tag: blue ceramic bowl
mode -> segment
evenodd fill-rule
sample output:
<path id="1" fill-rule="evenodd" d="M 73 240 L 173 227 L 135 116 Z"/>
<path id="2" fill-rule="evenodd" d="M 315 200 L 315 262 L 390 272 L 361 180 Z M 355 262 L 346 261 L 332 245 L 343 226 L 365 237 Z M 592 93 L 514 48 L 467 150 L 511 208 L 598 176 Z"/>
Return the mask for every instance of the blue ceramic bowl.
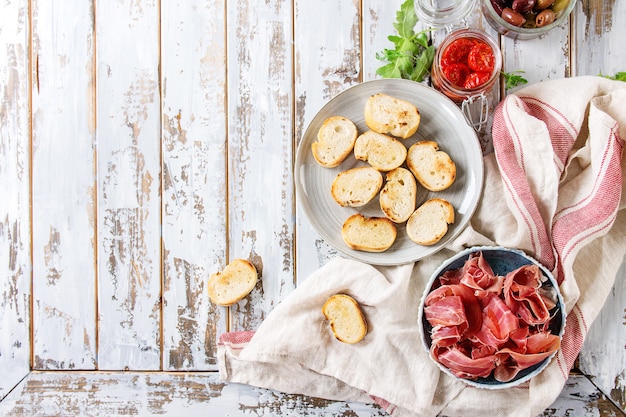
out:
<path id="1" fill-rule="evenodd" d="M 538 266 L 544 277 L 542 288 L 552 288 L 557 298 L 557 305 L 549 312 L 553 318 L 549 327 L 551 333 L 562 337 L 564 331 L 566 319 L 565 305 L 557 283 L 550 271 L 534 259 L 520 250 L 501 247 L 484 246 L 470 248 L 460 252 L 443 262 L 433 273 L 425 288 L 420 304 L 418 316 L 419 328 L 424 348 L 428 351 L 431 359 L 447 374 L 472 386 L 489 389 L 498 389 L 507 388 L 519 385 L 537 375 L 547 366 L 554 356 L 554 353 L 539 363 L 520 371 L 513 380 L 506 382 L 500 382 L 492 376 L 471 380 L 457 377 L 443 365 L 430 356 L 431 336 L 432 327 L 423 314 L 425 298 L 432 291 L 436 280 L 446 271 L 461 268 L 469 258 L 471 254 L 482 251 L 484 257 L 489 263 L 495 274 L 504 276 L 508 273 L 517 269 L 524 265 L 533 264 Z"/>

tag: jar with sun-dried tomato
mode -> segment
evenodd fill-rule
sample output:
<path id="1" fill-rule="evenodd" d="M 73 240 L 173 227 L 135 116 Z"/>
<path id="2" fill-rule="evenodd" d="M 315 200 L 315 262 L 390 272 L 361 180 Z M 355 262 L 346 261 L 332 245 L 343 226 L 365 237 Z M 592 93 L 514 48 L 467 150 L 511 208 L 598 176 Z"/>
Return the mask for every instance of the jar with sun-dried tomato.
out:
<path id="1" fill-rule="evenodd" d="M 478 29 L 471 28 L 455 29 L 445 38 L 437 49 L 432 68 L 431 75 L 433 86 L 454 101 L 462 106 L 463 112 L 472 126 L 480 128 L 487 118 L 488 110 L 488 103 L 485 95 L 494 85 L 499 78 L 502 67 L 502 54 L 495 40 L 488 34 Z M 474 111 L 478 108 L 479 112 Z"/>
<path id="2" fill-rule="evenodd" d="M 485 95 L 497 81 L 502 67 L 502 54 L 495 40 L 487 33 L 479 29 L 469 28 L 465 19 L 476 8 L 477 0 L 414 0 L 415 11 L 420 21 L 429 26 L 437 28 L 445 28 L 449 33 L 438 46 L 431 72 L 431 79 L 433 86 L 461 106 L 468 123 L 478 130 L 485 124 L 488 116 L 489 106 Z"/>
<path id="3" fill-rule="evenodd" d="M 502 66 L 502 58 L 500 49 L 493 38 L 481 30 L 470 28 L 454 30 L 446 37 L 437 49 L 432 69 L 432 81 L 434 86 L 454 101 L 459 103 L 468 98 L 489 91 L 497 80 Z"/>

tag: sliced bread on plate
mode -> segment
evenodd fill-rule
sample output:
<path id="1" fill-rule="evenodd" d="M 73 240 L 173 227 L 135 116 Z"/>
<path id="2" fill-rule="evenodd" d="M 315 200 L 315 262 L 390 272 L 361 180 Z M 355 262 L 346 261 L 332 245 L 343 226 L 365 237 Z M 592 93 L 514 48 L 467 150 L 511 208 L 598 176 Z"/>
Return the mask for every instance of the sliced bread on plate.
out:
<path id="1" fill-rule="evenodd" d="M 367 166 L 361 166 L 339 172 L 331 184 L 331 194 L 334 200 L 340 205 L 344 207 L 361 207 L 376 197 L 382 186 L 383 182 L 383 177 L 381 173 L 373 167 Z"/>
<path id="2" fill-rule="evenodd" d="M 441 191 L 446 189 L 452 185 L 456 178 L 456 165 L 447 152 L 439 150 L 439 145 L 434 141 L 420 141 L 412 145 L 408 150 L 406 161 L 408 167 L 422 186 L 431 191 Z"/>
<path id="3" fill-rule="evenodd" d="M 332 116 L 325 120 L 318 131 L 317 137 L 317 141 L 311 144 L 311 148 L 313 156 L 317 163 L 323 167 L 332 168 L 340 165 L 352 151 L 358 134 L 357 128 L 353 122 L 347 118 L 340 116 Z"/>
<path id="4" fill-rule="evenodd" d="M 419 126 L 421 118 L 418 108 L 410 102 L 382 93 L 371 95 L 366 102 L 364 113 L 365 124 L 372 130 L 379 133 L 389 134 L 404 139 L 408 138 L 416 132 Z"/>
<path id="5" fill-rule="evenodd" d="M 402 165 L 407 157 L 407 149 L 403 143 L 391 136 L 375 132 L 370 130 L 358 136 L 355 142 L 354 149 L 354 155 L 356 159 L 364 161 L 368 163 L 373 167 L 380 171 L 389 171 Z"/>
<path id="6" fill-rule="evenodd" d="M 406 231 L 409 238 L 416 243 L 421 245 L 428 246 L 436 244 L 448 232 L 449 224 L 453 224 L 455 220 L 455 216 L 454 207 L 446 200 L 439 198 L 433 198 L 423 203 L 409 218 L 406 224 Z"/>
<path id="7" fill-rule="evenodd" d="M 387 173 L 386 177 L 386 181 L 380 193 L 379 200 L 381 208 L 386 217 L 396 223 L 400 223 L 405 222 L 414 211 L 416 207 L 417 183 L 412 173 L 407 169 L 399 167 Z"/>
<path id="8" fill-rule="evenodd" d="M 385 217 L 367 217 L 359 213 L 355 213 L 349 217 L 344 223 L 342 227 L 341 234 L 344 241 L 351 249 L 368 252 L 381 252 L 385 251 L 391 247 L 395 241 L 397 236 L 397 230 L 395 224 L 390 220 Z"/>

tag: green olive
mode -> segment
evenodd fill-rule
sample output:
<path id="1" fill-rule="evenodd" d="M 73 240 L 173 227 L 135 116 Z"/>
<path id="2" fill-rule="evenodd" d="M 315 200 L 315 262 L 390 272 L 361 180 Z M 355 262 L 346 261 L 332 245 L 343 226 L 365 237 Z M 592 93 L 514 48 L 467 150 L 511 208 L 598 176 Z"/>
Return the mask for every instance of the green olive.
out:
<path id="1" fill-rule="evenodd" d="M 556 0 L 552 5 L 552 10 L 557 14 L 564 10 L 572 0 Z"/>

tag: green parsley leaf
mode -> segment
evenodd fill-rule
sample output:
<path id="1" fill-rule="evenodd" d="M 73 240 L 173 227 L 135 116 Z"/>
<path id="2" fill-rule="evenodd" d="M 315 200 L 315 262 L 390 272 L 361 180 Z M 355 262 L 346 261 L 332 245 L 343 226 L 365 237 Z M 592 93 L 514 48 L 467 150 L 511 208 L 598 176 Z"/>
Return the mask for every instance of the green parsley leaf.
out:
<path id="1" fill-rule="evenodd" d="M 520 85 L 526 84 L 528 81 L 519 74 L 524 73 L 522 70 L 518 70 L 511 73 L 501 72 L 505 79 L 505 85 L 506 89 L 510 89 Z"/>
<path id="2" fill-rule="evenodd" d="M 388 40 L 394 44 L 394 49 L 386 49 L 376 54 L 376 59 L 389 63 L 376 69 L 376 74 L 386 78 L 401 78 L 410 79 L 419 82 L 423 81 L 425 76 L 429 74 L 435 54 L 435 46 L 429 45 L 428 30 L 417 33 L 413 31 L 418 19 L 415 13 L 413 0 L 405 0 L 396 14 L 396 21 L 392 24 L 398 35 L 389 35 Z"/>
<path id="3" fill-rule="evenodd" d="M 625 81 L 626 83 L 626 72 L 618 72 L 613 76 L 603 75 L 601 74 L 599 75 L 609 79 L 621 81 Z"/>

